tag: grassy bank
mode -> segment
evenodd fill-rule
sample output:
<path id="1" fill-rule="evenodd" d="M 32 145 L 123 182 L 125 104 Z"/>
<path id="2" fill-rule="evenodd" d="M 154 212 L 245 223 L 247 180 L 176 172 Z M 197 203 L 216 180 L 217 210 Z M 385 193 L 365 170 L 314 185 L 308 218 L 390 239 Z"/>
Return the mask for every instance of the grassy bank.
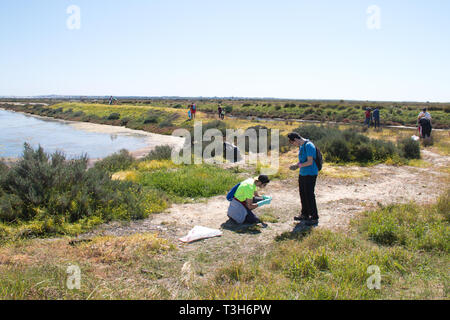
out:
<path id="1" fill-rule="evenodd" d="M 203 298 L 226 299 L 437 299 L 448 298 L 449 293 L 450 277 L 448 273 L 450 233 L 449 219 L 450 193 L 446 192 L 435 205 L 420 206 L 413 203 L 405 205 L 392 205 L 369 212 L 364 212 L 354 223 L 353 229 L 348 234 L 338 233 L 322 229 L 312 230 L 301 234 L 284 233 L 277 237 L 274 244 L 262 254 L 235 261 L 217 270 L 212 281 L 207 285 L 197 287 L 199 293 Z M 369 266 L 378 266 L 381 276 L 381 289 L 369 289 L 366 281 L 372 275 L 368 271 Z"/>
<path id="2" fill-rule="evenodd" d="M 282 118 L 288 121 L 293 119 L 360 124 L 364 122 L 364 110 L 369 107 L 373 109 L 377 106 L 380 110 L 381 121 L 382 125 L 398 125 L 417 126 L 417 117 L 422 108 L 427 107 L 433 116 L 433 128 L 450 128 L 450 105 L 446 104 L 388 103 L 337 102 L 323 101 L 308 102 L 290 101 L 249 101 L 227 100 L 220 101 L 208 100 L 196 100 L 199 118 L 203 118 L 202 113 L 209 113 L 213 118 L 217 111 L 219 104 L 226 109 L 227 115 L 242 117 Z M 36 105 L 19 106 L 5 103 L 1 105 L 9 109 L 74 121 L 87 121 L 91 122 L 126 126 L 130 128 L 166 134 L 170 134 L 173 127 L 180 126 L 187 123 L 187 106 L 191 101 L 174 100 L 166 99 L 165 100 L 131 101 L 123 100 L 120 105 L 110 105 L 103 103 L 64 102 L 52 102 L 50 106 Z"/>
<path id="3" fill-rule="evenodd" d="M 206 242 L 195 250 L 178 249 L 172 243 L 153 234 L 140 234 L 118 237 L 95 237 L 87 241 L 74 244 L 62 239 L 52 241 L 32 240 L 17 241 L 0 247 L 0 298 L 5 299 L 449 299 L 449 219 L 450 194 L 447 192 L 434 204 L 420 206 L 414 203 L 381 207 L 374 211 L 363 212 L 346 233 L 332 231 L 320 228 L 301 233 L 282 232 L 270 243 L 262 244 L 250 252 L 230 254 L 227 250 L 235 250 L 230 244 L 231 239 L 222 238 Z M 81 289 L 67 290 L 67 267 L 73 264 L 79 266 L 82 271 Z M 372 284 L 370 266 L 377 266 L 381 276 L 380 289 L 370 289 L 367 284 Z"/>

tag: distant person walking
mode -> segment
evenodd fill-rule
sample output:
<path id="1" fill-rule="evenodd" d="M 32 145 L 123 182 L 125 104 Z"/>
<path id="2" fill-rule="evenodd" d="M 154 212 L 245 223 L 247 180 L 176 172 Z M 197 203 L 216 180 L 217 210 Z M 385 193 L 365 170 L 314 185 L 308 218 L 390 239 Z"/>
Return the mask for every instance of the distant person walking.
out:
<path id="1" fill-rule="evenodd" d="M 428 113 L 426 108 L 425 108 L 419 113 L 418 118 L 418 124 L 419 134 L 423 139 L 428 138 L 431 136 L 432 126 L 431 120 L 432 120 L 431 114 L 429 112 Z"/>
<path id="2" fill-rule="evenodd" d="M 378 107 L 376 107 L 373 112 L 374 128 L 376 129 L 377 127 L 380 128 L 380 112 Z"/>
<path id="3" fill-rule="evenodd" d="M 188 111 L 188 120 L 192 120 L 192 114 L 190 108 Z"/>
<path id="4" fill-rule="evenodd" d="M 219 119 L 222 119 L 222 112 L 223 110 L 221 106 L 219 104 L 218 109 L 218 113 Z"/>
<path id="5" fill-rule="evenodd" d="M 365 112 L 365 120 L 364 124 L 368 126 L 368 128 L 370 128 L 371 120 L 372 122 L 372 117 L 371 108 L 367 108 Z"/>
<path id="6" fill-rule="evenodd" d="M 298 181 L 299 183 L 299 191 L 302 208 L 300 216 L 294 218 L 294 220 L 304 221 L 306 225 L 318 225 L 319 219 L 315 196 L 315 186 L 319 170 L 315 161 L 316 155 L 316 147 L 312 142 L 302 137 L 295 132 L 288 134 L 289 143 L 299 147 L 298 163 L 290 166 L 291 171 L 300 168 L 300 172 Z"/>
<path id="7" fill-rule="evenodd" d="M 112 105 L 113 101 L 113 97 L 112 95 L 109 99 L 109 105 Z"/>
<path id="8" fill-rule="evenodd" d="M 225 116 L 225 111 L 226 110 L 222 109 L 221 114 L 220 116 L 223 121 Z"/>

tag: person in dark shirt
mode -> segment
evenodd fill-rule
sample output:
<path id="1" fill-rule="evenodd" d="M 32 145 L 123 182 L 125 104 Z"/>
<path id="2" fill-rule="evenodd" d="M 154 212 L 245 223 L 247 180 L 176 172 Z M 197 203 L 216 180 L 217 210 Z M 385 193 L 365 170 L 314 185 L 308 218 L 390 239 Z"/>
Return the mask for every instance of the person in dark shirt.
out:
<path id="1" fill-rule="evenodd" d="M 378 107 L 376 107 L 373 112 L 374 128 L 376 129 L 377 127 L 380 128 L 380 113 Z"/>

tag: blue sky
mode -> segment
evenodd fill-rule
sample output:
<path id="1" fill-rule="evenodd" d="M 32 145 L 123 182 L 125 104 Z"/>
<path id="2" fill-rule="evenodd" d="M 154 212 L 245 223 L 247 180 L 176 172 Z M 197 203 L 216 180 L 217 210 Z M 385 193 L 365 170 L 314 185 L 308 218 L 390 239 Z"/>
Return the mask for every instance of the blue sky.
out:
<path id="1" fill-rule="evenodd" d="M 131 0 L 125 1 L 113 0 L 0 0 L 0 95 L 18 95 L 71 94 L 75 95 L 210 96 L 269 97 L 308 99 L 340 99 L 450 102 L 450 0 L 340 0 L 269 1 L 261 0 Z M 72 31 L 65 25 L 70 15 L 66 12 L 69 5 L 77 5 L 81 11 L 81 29 Z M 380 29 L 369 29 L 366 24 L 371 15 L 366 12 L 370 5 L 377 5 L 381 10 Z"/>

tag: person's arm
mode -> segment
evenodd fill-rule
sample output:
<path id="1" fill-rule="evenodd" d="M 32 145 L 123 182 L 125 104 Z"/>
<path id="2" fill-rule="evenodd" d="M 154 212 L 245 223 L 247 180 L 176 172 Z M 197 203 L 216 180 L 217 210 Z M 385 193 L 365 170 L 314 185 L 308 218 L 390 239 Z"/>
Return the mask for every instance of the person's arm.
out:
<path id="1" fill-rule="evenodd" d="M 299 168 L 306 167 L 313 165 L 313 161 L 314 161 L 312 156 L 308 156 L 307 159 L 308 160 L 304 163 L 299 163 Z"/>
<path id="2" fill-rule="evenodd" d="M 258 206 L 258 204 L 257 203 L 253 203 L 253 199 L 247 199 L 246 201 L 246 205 L 249 210 L 252 210 L 257 208 Z"/>

